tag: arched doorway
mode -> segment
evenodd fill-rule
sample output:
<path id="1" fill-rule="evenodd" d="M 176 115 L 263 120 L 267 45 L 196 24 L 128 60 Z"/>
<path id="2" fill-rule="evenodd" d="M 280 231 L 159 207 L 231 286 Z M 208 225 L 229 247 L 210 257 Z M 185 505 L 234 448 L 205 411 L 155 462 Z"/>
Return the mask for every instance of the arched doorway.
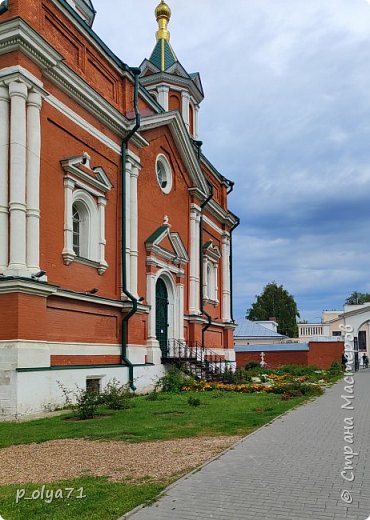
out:
<path id="1" fill-rule="evenodd" d="M 159 343 L 162 352 L 162 356 L 165 357 L 167 356 L 168 341 L 168 303 L 169 305 L 168 297 L 168 293 L 166 285 L 162 278 L 158 278 L 156 285 L 156 337 Z"/>

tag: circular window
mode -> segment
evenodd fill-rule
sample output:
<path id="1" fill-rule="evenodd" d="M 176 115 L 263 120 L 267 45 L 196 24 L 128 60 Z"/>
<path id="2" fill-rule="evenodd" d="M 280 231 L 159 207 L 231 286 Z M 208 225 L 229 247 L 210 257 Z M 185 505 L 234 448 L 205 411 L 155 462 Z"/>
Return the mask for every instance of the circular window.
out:
<path id="1" fill-rule="evenodd" d="M 162 191 L 167 194 L 171 191 L 172 185 L 172 176 L 171 169 L 169 163 L 167 159 L 164 155 L 158 155 L 156 163 L 156 174 L 158 183 Z"/>

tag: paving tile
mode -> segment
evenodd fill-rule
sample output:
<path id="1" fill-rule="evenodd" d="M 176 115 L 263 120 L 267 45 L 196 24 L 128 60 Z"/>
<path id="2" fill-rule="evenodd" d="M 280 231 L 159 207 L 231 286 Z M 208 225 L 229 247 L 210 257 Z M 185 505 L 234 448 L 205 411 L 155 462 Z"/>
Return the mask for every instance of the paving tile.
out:
<path id="1" fill-rule="evenodd" d="M 342 409 L 345 382 L 340 382 L 328 389 L 322 397 L 296 409 L 248 436 L 234 448 L 192 475 L 182 479 L 168 489 L 167 494 L 154 504 L 124 517 L 130 520 L 209 520 L 367 520 L 370 514 L 370 370 L 356 374 L 354 410 Z M 354 482 L 346 482 L 341 475 L 345 465 L 344 450 L 351 448 L 360 455 L 353 459 Z M 354 417 L 354 444 L 344 441 L 344 418 Z M 352 494 L 353 503 L 347 506 L 340 495 L 345 490 Z"/>

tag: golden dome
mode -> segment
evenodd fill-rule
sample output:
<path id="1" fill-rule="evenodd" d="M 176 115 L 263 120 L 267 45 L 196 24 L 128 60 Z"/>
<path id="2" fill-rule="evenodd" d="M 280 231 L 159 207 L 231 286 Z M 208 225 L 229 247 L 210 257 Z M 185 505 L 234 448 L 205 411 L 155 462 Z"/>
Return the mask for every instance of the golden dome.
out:
<path id="1" fill-rule="evenodd" d="M 158 22 L 159 17 L 160 18 L 166 18 L 168 22 L 171 16 L 171 10 L 164 0 L 161 0 L 161 3 L 156 7 L 155 12 L 155 14 Z"/>
<path id="2" fill-rule="evenodd" d="M 171 17 L 171 10 L 164 0 L 161 0 L 161 3 L 155 8 L 155 13 L 159 28 L 156 34 L 157 41 L 162 39 L 169 41 L 170 37 L 170 34 L 167 28 L 169 22 Z"/>

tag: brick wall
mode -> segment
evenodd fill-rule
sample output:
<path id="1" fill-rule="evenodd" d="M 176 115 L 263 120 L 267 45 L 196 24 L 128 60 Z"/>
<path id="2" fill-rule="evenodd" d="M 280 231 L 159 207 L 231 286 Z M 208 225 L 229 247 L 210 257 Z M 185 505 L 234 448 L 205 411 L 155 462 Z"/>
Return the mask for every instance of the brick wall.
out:
<path id="1" fill-rule="evenodd" d="M 335 341 L 331 342 L 309 342 L 309 351 L 282 351 L 266 352 L 264 357 L 268 367 L 273 368 L 289 364 L 295 364 L 309 366 L 317 366 L 318 368 L 325 369 L 329 368 L 334 361 L 341 361 L 341 356 L 344 349 L 344 342 Z M 236 352 L 237 367 L 242 368 L 249 362 L 253 361 L 260 362 L 261 358 L 260 353 L 263 349 L 259 352 Z"/>
<path id="2" fill-rule="evenodd" d="M 308 355 L 308 364 L 317 366 L 317 367 L 325 369 L 330 367 L 333 362 L 337 361 L 341 362 L 341 357 L 344 350 L 344 343 L 339 341 L 335 341 L 331 342 L 309 342 L 310 349 Z"/>
<path id="3" fill-rule="evenodd" d="M 285 365 L 290 364 L 294 364 L 307 365 L 308 352 L 296 351 L 276 351 L 274 352 L 265 352 L 265 361 L 269 368 L 274 368 Z M 237 367 L 241 368 L 245 367 L 246 363 L 253 361 L 260 362 L 261 358 L 260 352 L 237 352 L 236 355 Z"/>

